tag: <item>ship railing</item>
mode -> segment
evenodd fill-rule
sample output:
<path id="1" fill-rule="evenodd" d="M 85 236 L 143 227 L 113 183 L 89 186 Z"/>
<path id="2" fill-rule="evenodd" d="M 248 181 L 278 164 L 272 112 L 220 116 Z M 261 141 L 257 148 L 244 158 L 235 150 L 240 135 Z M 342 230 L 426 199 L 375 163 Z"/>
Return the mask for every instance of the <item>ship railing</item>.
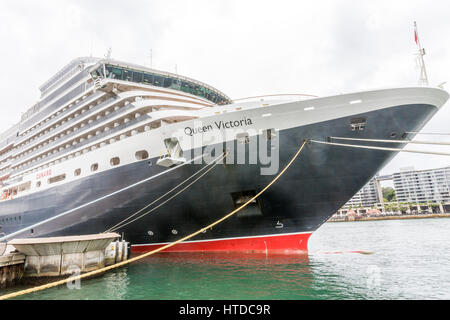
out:
<path id="1" fill-rule="evenodd" d="M 318 96 L 307 94 L 298 93 L 294 94 L 274 94 L 266 95 L 254 96 L 236 99 L 232 99 L 233 103 L 238 102 L 250 101 L 254 100 L 263 101 L 267 98 L 285 100 L 305 100 L 314 98 L 318 98 Z"/>

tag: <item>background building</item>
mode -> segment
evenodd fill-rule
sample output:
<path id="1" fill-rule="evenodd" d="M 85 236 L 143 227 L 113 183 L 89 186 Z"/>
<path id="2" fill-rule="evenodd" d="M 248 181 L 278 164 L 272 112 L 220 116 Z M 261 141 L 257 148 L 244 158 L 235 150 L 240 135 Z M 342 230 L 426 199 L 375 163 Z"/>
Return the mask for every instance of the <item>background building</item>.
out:
<path id="1" fill-rule="evenodd" d="M 379 181 L 393 180 L 396 198 L 396 202 L 415 203 L 426 203 L 431 202 L 435 203 L 450 202 L 450 167 L 422 170 L 417 170 L 413 167 L 400 168 L 400 171 L 391 175 L 381 176 L 377 175 L 372 179 L 345 204 L 342 208 L 354 207 L 352 208 L 364 207 L 368 208 L 383 202 L 382 188 Z"/>
<path id="2" fill-rule="evenodd" d="M 394 187 L 396 192 L 396 197 L 398 202 L 415 202 L 419 203 L 434 202 L 438 203 L 450 201 L 450 167 L 446 167 L 442 168 L 425 170 L 415 170 L 414 167 L 400 168 L 400 172 L 394 173 L 393 176 Z"/>
<path id="3" fill-rule="evenodd" d="M 380 184 L 377 180 L 377 176 L 375 176 L 343 206 L 347 208 L 351 206 L 352 207 L 371 207 L 378 203 L 383 201 L 381 190 Z"/>

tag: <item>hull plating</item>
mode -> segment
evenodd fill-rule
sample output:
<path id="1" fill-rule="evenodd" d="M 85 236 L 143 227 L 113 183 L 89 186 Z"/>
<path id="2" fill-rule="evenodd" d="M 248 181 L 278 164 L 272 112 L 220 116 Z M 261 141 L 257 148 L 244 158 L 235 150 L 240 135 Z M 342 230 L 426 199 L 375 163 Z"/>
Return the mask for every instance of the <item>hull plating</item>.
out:
<path id="1" fill-rule="evenodd" d="M 171 251 L 255 251 L 306 250 L 309 235 L 318 228 L 375 175 L 396 153 L 386 151 L 353 149 L 324 145 L 311 144 L 307 146 L 299 157 L 282 177 L 258 199 L 256 214 L 248 212 L 236 215 L 210 230 L 193 238 L 193 242 L 175 247 Z M 261 164 L 249 165 L 220 164 L 182 193 L 164 205 L 141 219 L 118 230 L 139 251 L 156 247 L 161 244 L 171 242 L 196 231 L 222 217 L 234 209 L 232 193 L 246 191 L 258 192 L 275 177 L 260 175 Z M 87 203 L 167 170 L 156 164 L 157 159 L 149 159 L 103 172 L 41 192 L 0 203 L 0 221 L 12 221 L 2 224 L 2 232 L 11 233 Z M 185 165 L 161 176 L 124 191 L 21 234 L 17 237 L 30 237 L 89 234 L 102 232 L 144 207 L 202 168 L 204 165 Z M 417 131 L 438 109 L 430 105 L 408 105 L 394 107 L 277 132 L 280 146 L 279 163 L 280 170 L 284 167 L 305 139 L 325 140 L 329 136 L 387 139 L 392 139 L 391 134 L 395 132 L 398 140 L 405 131 Z M 366 117 L 367 123 L 364 131 L 350 131 L 351 118 Z M 244 151 L 248 160 L 248 148 Z"/>

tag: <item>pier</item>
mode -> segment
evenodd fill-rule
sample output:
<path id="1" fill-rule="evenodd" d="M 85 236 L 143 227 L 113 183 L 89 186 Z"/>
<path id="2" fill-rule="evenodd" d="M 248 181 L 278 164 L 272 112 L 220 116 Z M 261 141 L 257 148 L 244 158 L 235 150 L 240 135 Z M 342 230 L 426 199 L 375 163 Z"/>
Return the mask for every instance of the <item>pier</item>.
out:
<path id="1" fill-rule="evenodd" d="M 0 256 L 0 289 L 7 287 L 13 286 L 20 281 L 23 275 L 25 260 L 25 255 L 20 253 L 12 253 Z"/>
<path id="2" fill-rule="evenodd" d="M 51 281 L 55 279 L 67 277 L 73 274 L 80 274 L 100 269 L 113 264 L 126 260 L 128 257 L 128 244 L 124 241 L 115 241 L 121 237 L 116 233 L 106 233 L 102 234 L 43 238 L 15 239 L 7 243 L 16 250 L 0 257 L 0 287 L 9 287 L 19 283 L 25 282 L 29 283 Z"/>

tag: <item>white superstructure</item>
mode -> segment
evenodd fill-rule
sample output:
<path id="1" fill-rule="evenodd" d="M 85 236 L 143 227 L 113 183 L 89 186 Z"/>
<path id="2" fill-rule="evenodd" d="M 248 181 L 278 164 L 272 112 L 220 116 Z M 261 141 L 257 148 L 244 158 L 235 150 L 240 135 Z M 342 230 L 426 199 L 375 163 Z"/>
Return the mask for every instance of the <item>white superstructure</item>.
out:
<path id="1" fill-rule="evenodd" d="M 163 127 L 169 124 L 199 117 L 196 111 L 219 104 L 229 103 L 230 99 L 218 90 L 198 81 L 181 76 L 109 59 L 87 58 L 76 58 L 40 87 L 41 97 L 37 103 L 23 114 L 20 123 L 9 129 L 0 136 L 0 183 L 3 187 L 2 199 L 18 196 L 46 184 L 41 178 L 53 176 L 60 171 L 57 165 L 66 162 L 65 168 L 73 167 L 67 161 L 88 153 L 147 131 Z M 61 176 L 67 172 L 48 182 L 53 183 L 69 178 Z"/>
<path id="2" fill-rule="evenodd" d="M 260 98 L 233 101 L 223 93 L 201 82 L 181 76 L 109 59 L 77 58 L 40 87 L 42 95 L 40 101 L 23 115 L 20 123 L 1 135 L 0 148 L 0 167 L 1 199 L 7 200 L 25 195 L 140 160 L 162 156 L 171 153 L 164 141 L 169 137 L 176 137 L 180 149 L 187 150 L 228 139 L 234 140 L 241 129 L 249 136 L 261 134 L 264 130 L 282 130 L 350 116 L 355 114 L 374 111 L 394 106 L 422 103 L 440 106 L 447 100 L 447 92 L 432 88 L 408 88 L 375 90 L 320 98 L 306 95 L 269 96 Z M 230 132 L 230 136 L 214 137 L 215 131 Z M 196 132 L 202 133 L 201 139 L 195 139 Z"/>

